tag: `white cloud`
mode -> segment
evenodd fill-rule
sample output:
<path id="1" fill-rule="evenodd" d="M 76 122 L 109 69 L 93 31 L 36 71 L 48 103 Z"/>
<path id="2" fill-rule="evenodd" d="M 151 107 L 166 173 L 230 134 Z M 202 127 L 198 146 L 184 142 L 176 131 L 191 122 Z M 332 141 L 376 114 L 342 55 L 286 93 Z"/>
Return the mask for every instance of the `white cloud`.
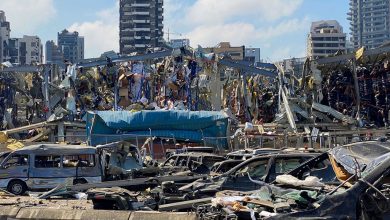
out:
<path id="1" fill-rule="evenodd" d="M 42 27 L 42 25 L 50 21 L 56 14 L 56 10 L 54 6 L 53 0 L 0 0 L 0 10 L 4 10 L 8 21 L 10 21 L 12 34 L 13 36 L 18 35 L 27 34 L 32 36 L 37 29 Z"/>
<path id="2" fill-rule="evenodd" d="M 295 46 L 289 49 L 280 45 L 288 46 L 284 39 L 288 36 L 304 39 L 307 31 L 310 25 L 309 18 L 302 16 L 294 16 L 305 0 L 232 0 L 226 1 L 204 0 L 195 0 L 193 4 L 183 4 L 181 0 L 167 0 L 164 2 L 165 12 L 165 32 L 169 28 L 171 32 L 182 33 L 182 37 L 189 38 L 192 46 L 201 45 L 205 47 L 214 46 L 223 41 L 229 41 L 234 46 L 243 45 L 263 48 L 270 53 L 264 55 L 276 60 L 280 57 L 273 52 L 273 48 L 279 51 L 281 55 L 288 57 L 296 53 Z"/>
<path id="3" fill-rule="evenodd" d="M 97 12 L 97 20 L 91 22 L 75 23 L 71 25 L 68 29 L 71 31 L 76 31 L 85 38 L 85 58 L 98 57 L 104 52 L 112 50 L 119 52 L 119 1 L 117 1 L 114 7 L 104 10 Z"/>
<path id="4" fill-rule="evenodd" d="M 226 22 L 233 17 L 236 18 L 250 18 L 259 21 L 273 21 L 290 15 L 297 10 L 304 0 L 232 0 L 226 1 L 204 0 L 197 0 L 193 6 L 189 10 L 186 16 L 186 22 L 189 22 L 197 24 L 218 24 Z"/>
<path id="5" fill-rule="evenodd" d="M 214 46 L 215 45 L 222 41 L 230 41 L 234 45 L 256 45 L 263 44 L 269 47 L 270 45 L 269 41 L 278 37 L 288 34 L 292 32 L 300 31 L 304 31 L 308 27 L 309 23 L 308 17 L 303 19 L 293 19 L 284 21 L 275 26 L 271 26 L 264 28 L 256 28 L 253 24 L 247 23 L 232 23 L 217 25 L 202 25 L 197 27 L 193 30 L 185 35 L 190 36 L 192 45 Z"/>

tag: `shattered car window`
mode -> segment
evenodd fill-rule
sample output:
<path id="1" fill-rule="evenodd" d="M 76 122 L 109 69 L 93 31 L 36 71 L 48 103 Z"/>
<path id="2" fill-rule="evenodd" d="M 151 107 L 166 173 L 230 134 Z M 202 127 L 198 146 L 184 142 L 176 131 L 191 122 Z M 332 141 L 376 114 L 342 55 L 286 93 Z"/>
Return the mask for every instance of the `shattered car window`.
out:
<path id="1" fill-rule="evenodd" d="M 35 156 L 35 163 L 34 163 L 36 168 L 49 168 L 60 167 L 61 157 L 62 156 L 49 155 L 51 156 Z"/>
<path id="2" fill-rule="evenodd" d="M 95 159 L 94 155 L 90 154 L 85 154 L 87 155 L 69 155 L 63 156 L 63 167 L 94 167 L 95 165 Z"/>
<path id="3" fill-rule="evenodd" d="M 203 157 L 203 159 L 202 163 L 208 167 L 212 167 L 216 162 L 219 162 L 225 160 L 222 158 L 216 157 L 212 157 L 206 156 L 208 157 Z"/>
<path id="4" fill-rule="evenodd" d="M 175 156 L 173 156 L 169 158 L 163 165 L 164 166 L 174 166 L 175 164 L 176 158 L 178 157 Z"/>
<path id="5" fill-rule="evenodd" d="M 261 160 L 259 161 L 255 161 L 245 166 L 237 171 L 236 172 L 235 174 L 239 176 L 245 176 L 249 174 L 252 178 L 258 178 L 263 177 L 266 173 L 267 168 L 268 160 Z"/>
<path id="6" fill-rule="evenodd" d="M 8 160 L 4 166 L 6 168 L 14 166 L 24 166 L 28 165 L 28 155 L 12 155 Z"/>
<path id="7" fill-rule="evenodd" d="M 280 174 L 288 172 L 292 170 L 297 167 L 303 162 L 301 158 L 279 158 L 281 159 L 276 159 L 275 164 L 275 172 L 278 174 Z"/>

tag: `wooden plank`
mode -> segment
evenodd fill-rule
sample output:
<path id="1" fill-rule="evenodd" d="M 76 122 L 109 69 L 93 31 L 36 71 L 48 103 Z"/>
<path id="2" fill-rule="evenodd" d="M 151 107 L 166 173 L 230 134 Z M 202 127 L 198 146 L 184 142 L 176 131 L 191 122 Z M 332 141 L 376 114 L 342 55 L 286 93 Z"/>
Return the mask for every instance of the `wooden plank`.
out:
<path id="1" fill-rule="evenodd" d="M 20 132 L 32 129 L 39 128 L 46 126 L 47 126 L 47 122 L 40 122 L 42 123 L 38 123 L 30 125 L 20 127 L 12 129 L 10 129 L 2 131 L 3 132 L 7 134 L 19 133 Z"/>
<path id="2" fill-rule="evenodd" d="M 178 210 L 182 209 L 191 208 L 196 204 L 205 204 L 210 203 L 213 198 L 214 197 L 208 197 L 210 198 L 205 198 L 192 200 L 180 202 L 173 203 L 162 205 L 159 206 L 159 211 L 167 211 Z"/>
<path id="3" fill-rule="evenodd" d="M 48 134 L 52 131 L 50 128 L 48 128 L 41 132 L 37 135 L 28 139 L 21 141 L 24 142 L 34 142 L 38 140 L 42 137 Z"/>

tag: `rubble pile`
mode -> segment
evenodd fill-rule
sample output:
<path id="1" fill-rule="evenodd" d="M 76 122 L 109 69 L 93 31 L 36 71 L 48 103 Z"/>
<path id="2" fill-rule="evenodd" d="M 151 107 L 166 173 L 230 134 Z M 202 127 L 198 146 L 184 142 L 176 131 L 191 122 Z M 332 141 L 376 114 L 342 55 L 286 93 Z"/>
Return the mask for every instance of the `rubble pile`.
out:
<path id="1" fill-rule="evenodd" d="M 361 100 L 360 109 L 360 114 L 361 126 L 367 126 L 374 125 L 377 127 L 387 127 L 389 123 L 390 97 L 390 71 L 387 63 L 383 62 L 376 64 L 358 66 L 356 70 L 357 74 L 359 90 L 359 95 Z M 324 76 L 324 82 L 322 88 L 322 93 L 324 97 L 321 103 L 322 104 L 329 106 L 342 113 L 351 117 L 355 117 L 358 111 L 357 104 L 357 99 L 354 87 L 353 73 L 350 68 L 343 68 L 332 70 L 329 72 L 321 72 Z"/>

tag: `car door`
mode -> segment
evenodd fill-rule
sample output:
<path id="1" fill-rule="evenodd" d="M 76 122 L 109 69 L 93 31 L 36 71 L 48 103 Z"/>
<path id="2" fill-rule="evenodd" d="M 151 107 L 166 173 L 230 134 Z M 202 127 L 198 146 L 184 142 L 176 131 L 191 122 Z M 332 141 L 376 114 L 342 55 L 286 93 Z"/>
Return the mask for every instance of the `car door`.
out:
<path id="1" fill-rule="evenodd" d="M 31 169 L 30 175 L 30 179 L 28 184 L 32 188 L 41 189 L 45 189 L 52 188 L 63 182 L 68 176 L 65 175 L 62 167 L 61 166 L 61 155 L 56 155 L 35 155 L 32 163 L 33 165 Z"/>
<path id="2" fill-rule="evenodd" d="M 221 187 L 224 190 L 249 191 L 259 189 L 261 186 L 258 184 L 253 182 L 249 179 L 248 174 L 254 180 L 261 181 L 267 173 L 268 163 L 269 162 L 268 158 L 258 158 L 260 159 L 252 160 L 247 163 L 243 163 L 242 166 L 236 167 L 234 172 L 229 175 L 224 178 L 226 178 Z"/>
<path id="3" fill-rule="evenodd" d="M 9 178 L 26 180 L 29 176 L 29 156 L 27 155 L 19 154 L 15 153 L 10 155 L 8 155 L 10 156 L 3 161 L 3 163 L 2 170 L 0 178 L 3 179 L 7 179 Z"/>

